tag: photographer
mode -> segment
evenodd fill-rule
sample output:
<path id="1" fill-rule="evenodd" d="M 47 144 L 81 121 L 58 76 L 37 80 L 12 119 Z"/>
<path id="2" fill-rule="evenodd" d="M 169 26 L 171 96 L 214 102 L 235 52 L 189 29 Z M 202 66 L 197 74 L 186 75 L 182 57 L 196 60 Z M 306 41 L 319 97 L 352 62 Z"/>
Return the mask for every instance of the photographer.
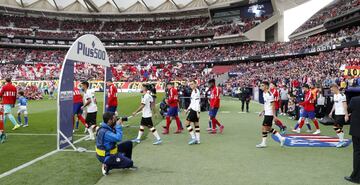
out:
<path id="1" fill-rule="evenodd" d="M 107 175 L 111 169 L 122 169 L 126 168 L 131 169 L 137 169 L 137 167 L 133 166 L 133 161 L 131 160 L 132 152 L 132 141 L 127 141 L 117 144 L 117 143 L 122 141 L 123 132 L 122 129 L 122 124 L 121 120 L 117 120 L 117 118 L 114 113 L 108 112 L 103 113 L 103 122 L 97 133 L 96 140 L 96 154 L 97 158 L 102 164 L 102 171 L 103 175 Z"/>

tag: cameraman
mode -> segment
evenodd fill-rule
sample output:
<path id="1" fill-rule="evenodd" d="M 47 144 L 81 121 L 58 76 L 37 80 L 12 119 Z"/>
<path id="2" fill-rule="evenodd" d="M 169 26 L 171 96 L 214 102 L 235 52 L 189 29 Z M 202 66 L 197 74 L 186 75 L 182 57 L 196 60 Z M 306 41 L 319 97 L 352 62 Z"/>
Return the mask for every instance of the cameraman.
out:
<path id="1" fill-rule="evenodd" d="M 122 124 L 121 120 L 117 120 L 117 118 L 114 113 L 108 112 L 103 113 L 103 122 L 98 130 L 96 138 L 96 154 L 97 158 L 102 164 L 102 171 L 103 175 L 107 175 L 111 169 L 121 169 L 125 168 L 132 169 L 138 169 L 133 165 L 133 161 L 131 160 L 132 152 L 132 148 L 133 146 L 131 141 L 127 141 L 117 144 L 117 143 L 122 141 L 123 132 L 122 129 Z"/>

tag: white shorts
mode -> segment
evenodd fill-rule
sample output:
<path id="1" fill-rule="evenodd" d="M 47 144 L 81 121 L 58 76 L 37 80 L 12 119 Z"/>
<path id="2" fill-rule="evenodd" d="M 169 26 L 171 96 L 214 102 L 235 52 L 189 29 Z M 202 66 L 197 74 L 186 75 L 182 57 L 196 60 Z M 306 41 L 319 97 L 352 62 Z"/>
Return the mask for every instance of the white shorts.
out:
<path id="1" fill-rule="evenodd" d="M 19 114 L 20 113 L 26 114 L 27 115 L 28 114 L 27 110 L 27 106 L 19 106 L 17 113 Z"/>

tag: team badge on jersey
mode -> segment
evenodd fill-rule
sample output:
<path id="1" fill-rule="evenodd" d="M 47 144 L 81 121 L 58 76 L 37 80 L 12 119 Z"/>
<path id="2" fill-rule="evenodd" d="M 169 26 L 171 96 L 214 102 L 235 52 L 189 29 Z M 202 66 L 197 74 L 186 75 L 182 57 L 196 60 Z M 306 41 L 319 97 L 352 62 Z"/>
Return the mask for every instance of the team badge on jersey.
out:
<path id="1" fill-rule="evenodd" d="M 303 134 L 288 134 L 283 136 L 287 138 L 284 144 L 284 145 L 288 147 L 334 147 L 338 144 L 339 140 L 337 137 L 325 136 L 321 135 Z M 348 139 L 344 139 L 345 144 L 346 143 L 344 147 L 346 147 L 350 145 L 352 140 Z M 276 136 L 272 135 L 272 138 L 277 142 L 279 142 L 279 140 Z"/>

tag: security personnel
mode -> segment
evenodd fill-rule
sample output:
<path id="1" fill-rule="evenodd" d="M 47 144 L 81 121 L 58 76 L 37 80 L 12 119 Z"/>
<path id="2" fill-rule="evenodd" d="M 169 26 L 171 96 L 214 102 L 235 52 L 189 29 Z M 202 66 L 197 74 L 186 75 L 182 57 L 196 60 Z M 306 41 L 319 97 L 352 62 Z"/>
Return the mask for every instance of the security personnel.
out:
<path id="1" fill-rule="evenodd" d="M 356 97 L 351 98 L 350 103 L 348 108 L 349 113 L 351 113 L 350 124 L 350 130 L 349 134 L 352 136 L 353 148 L 353 171 L 351 175 L 343 178 L 345 178 L 345 180 L 358 184 L 360 184 L 360 96 L 356 96 Z"/>
<path id="2" fill-rule="evenodd" d="M 123 132 L 122 131 L 122 125 L 121 120 L 117 121 L 115 114 L 116 113 L 106 112 L 103 115 L 103 122 L 97 133 L 96 142 L 96 155 L 98 159 L 102 164 L 102 171 L 103 175 L 107 175 L 111 169 L 138 169 L 133 165 L 133 161 L 131 160 L 132 152 L 132 141 L 127 141 L 117 144 L 118 142 L 122 141 Z"/>
<path id="3" fill-rule="evenodd" d="M 239 98 L 242 104 L 241 105 L 241 109 L 243 113 L 244 111 L 244 107 L 246 103 L 246 112 L 249 112 L 249 103 L 251 99 L 251 90 L 244 84 L 243 84 L 239 91 L 240 91 Z"/>

